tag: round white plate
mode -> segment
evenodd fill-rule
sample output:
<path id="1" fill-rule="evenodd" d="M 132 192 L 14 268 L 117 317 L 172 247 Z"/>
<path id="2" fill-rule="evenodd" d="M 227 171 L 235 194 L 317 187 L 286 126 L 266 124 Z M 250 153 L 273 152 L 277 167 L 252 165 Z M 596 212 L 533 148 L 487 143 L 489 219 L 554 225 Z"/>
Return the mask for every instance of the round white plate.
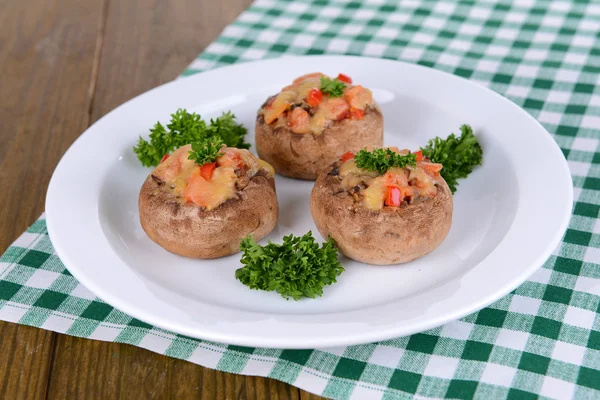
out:
<path id="1" fill-rule="evenodd" d="M 544 128 L 522 109 L 498 94 L 464 79 L 420 66 L 378 59 L 336 56 L 288 57 L 221 68 L 160 86 L 122 105 L 95 123 L 72 145 L 58 165 L 49 186 L 46 206 L 48 231 L 56 251 L 72 275 L 104 301 L 140 320 L 188 336 L 239 345 L 284 348 L 315 348 L 377 341 L 419 332 L 475 312 L 510 292 L 531 275 L 550 255 L 567 227 L 572 203 L 572 184 L 567 164 L 558 146 Z M 393 266 L 369 266 L 343 258 L 345 270 L 336 284 L 326 287 L 322 298 L 288 302 L 275 293 L 251 290 L 234 279 L 234 271 L 241 266 L 238 254 L 217 260 L 199 261 L 172 255 L 149 240 L 138 222 L 137 194 L 150 169 L 142 167 L 131 150 L 140 135 L 145 136 L 156 121 L 167 122 L 170 114 L 180 107 L 200 113 L 205 118 L 217 116 L 231 109 L 249 130 L 248 140 L 253 144 L 255 113 L 264 99 L 302 74 L 318 70 L 334 76 L 343 71 L 356 82 L 372 89 L 385 118 L 385 144 L 414 149 L 436 136 L 446 137 L 463 123 L 471 124 L 484 149 L 484 164 L 461 183 L 454 198 L 454 222 L 447 238 L 436 251 L 410 264 Z M 276 177 L 280 216 L 279 223 L 268 239 L 278 242 L 288 233 L 303 234 L 310 229 L 320 239 L 308 209 L 312 182 Z"/>

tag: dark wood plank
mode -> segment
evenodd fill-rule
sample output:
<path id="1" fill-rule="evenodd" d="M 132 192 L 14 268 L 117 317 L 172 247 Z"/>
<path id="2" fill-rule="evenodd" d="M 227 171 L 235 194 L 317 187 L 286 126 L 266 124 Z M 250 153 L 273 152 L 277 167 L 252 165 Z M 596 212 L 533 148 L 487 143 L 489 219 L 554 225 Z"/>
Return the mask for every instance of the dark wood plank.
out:
<path id="1" fill-rule="evenodd" d="M 111 0 L 95 98 L 91 119 L 96 120 L 127 100 L 154 87 L 172 80 L 180 74 L 206 46 L 216 39 L 225 26 L 233 21 L 250 4 L 252 0 L 227 0 L 221 1 L 199 0 L 135 0 L 119 1 Z"/>
<path id="2" fill-rule="evenodd" d="M 0 252 L 4 249 L 37 218 L 44 208 L 45 194 L 49 180 L 57 163 L 68 147 L 89 123 L 88 107 L 90 102 L 89 88 L 93 73 L 99 32 L 103 13 L 102 1 L 86 2 L 75 0 L 31 0 L 24 2 L 1 0 L 0 5 L 0 92 L 0 185 L 11 190 L 9 195 L 0 196 Z"/>
<path id="3" fill-rule="evenodd" d="M 130 345 L 94 341 L 61 335 L 57 342 L 56 353 L 49 393 L 49 399 L 93 398 L 98 399 L 179 399 L 198 398 L 203 399 L 299 400 L 298 388 L 270 379 L 229 374 L 201 367 L 191 363 L 156 354 Z"/>
<path id="4" fill-rule="evenodd" d="M 217 37 L 221 30 L 249 5 L 250 0 L 231 0 L 220 2 L 189 0 L 172 0 L 158 1 L 131 0 L 110 2 L 94 99 L 91 112 L 93 122 L 126 100 L 153 87 L 173 79 L 197 56 L 199 52 Z M 60 335 L 57 339 L 48 398 L 52 399 L 75 398 L 150 398 L 255 399 L 299 399 L 299 390 L 289 385 L 270 379 L 227 374 L 123 344 L 97 342 Z"/>
<path id="5" fill-rule="evenodd" d="M 45 398 L 49 375 L 55 334 L 51 332 L 31 327 L 7 323 L 0 323 L 0 399 L 40 399 Z"/>
<path id="6" fill-rule="evenodd" d="M 83 2 L 76 0 L 30 0 L 26 2 L 0 0 L 0 113 L 0 185 L 10 190 L 0 197 L 0 253 L 43 212 L 46 188 L 55 166 L 67 147 L 89 124 L 88 106 L 90 102 L 89 87 L 97 57 L 99 30 L 102 21 L 103 1 Z M 45 398 L 48 381 L 55 333 L 0 321 L 0 399 L 28 399 Z"/>
<path id="7" fill-rule="evenodd" d="M 317 395 L 301 390 L 300 391 L 300 400 L 318 400 L 325 399 L 322 397 Z"/>

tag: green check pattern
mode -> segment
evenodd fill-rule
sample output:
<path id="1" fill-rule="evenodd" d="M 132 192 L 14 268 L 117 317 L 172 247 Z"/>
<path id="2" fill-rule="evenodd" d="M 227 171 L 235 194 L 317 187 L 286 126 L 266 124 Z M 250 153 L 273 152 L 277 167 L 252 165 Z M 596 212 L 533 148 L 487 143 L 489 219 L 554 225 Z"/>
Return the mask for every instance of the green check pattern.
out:
<path id="1" fill-rule="evenodd" d="M 100 301 L 70 275 L 56 255 L 49 240 L 43 216 L 0 257 L 0 319 L 93 339 L 127 343 L 213 368 L 234 373 L 271 377 L 327 397 L 343 399 L 447 398 L 600 398 L 600 67 L 600 4 L 590 1 L 441 1 L 429 0 L 309 1 L 257 0 L 183 73 L 187 75 L 233 63 L 286 55 L 321 54 L 351 54 L 403 60 L 442 70 L 473 80 L 508 97 L 543 123 L 562 149 L 573 175 L 575 202 L 572 218 L 564 239 L 540 270 L 511 294 L 475 314 L 430 331 L 378 343 L 319 350 L 282 350 L 240 347 L 191 339 L 150 326 L 123 313 Z"/>

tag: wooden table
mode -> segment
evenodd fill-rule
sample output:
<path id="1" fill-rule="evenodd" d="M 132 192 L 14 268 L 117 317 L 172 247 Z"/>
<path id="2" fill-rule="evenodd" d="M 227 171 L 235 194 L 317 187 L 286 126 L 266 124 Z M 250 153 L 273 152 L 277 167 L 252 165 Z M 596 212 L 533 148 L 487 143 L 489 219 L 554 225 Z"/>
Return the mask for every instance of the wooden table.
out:
<path id="1" fill-rule="evenodd" d="M 251 0 L 0 0 L 0 187 L 5 188 L 0 200 L 0 252 L 4 251 L 43 211 L 47 186 L 54 168 L 71 143 L 92 123 L 123 102 L 151 88 L 173 79 L 249 4 Z M 125 344 L 109 343 L 82 339 L 15 324 L 0 322 L 0 399 L 148 398 L 257 399 L 314 399 L 319 398 L 275 380 L 222 373 Z"/>

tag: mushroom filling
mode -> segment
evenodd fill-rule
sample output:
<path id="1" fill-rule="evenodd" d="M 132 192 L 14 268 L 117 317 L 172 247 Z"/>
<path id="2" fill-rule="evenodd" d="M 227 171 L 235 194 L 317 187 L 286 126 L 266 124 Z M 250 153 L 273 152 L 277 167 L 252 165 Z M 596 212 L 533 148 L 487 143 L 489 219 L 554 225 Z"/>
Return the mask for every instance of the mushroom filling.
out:
<path id="1" fill-rule="evenodd" d="M 286 127 L 295 133 L 302 134 L 311 133 L 317 135 L 321 134 L 330 124 L 347 118 L 361 120 L 369 109 L 375 106 L 371 91 L 359 85 L 353 86 L 350 78 L 342 74 L 333 80 L 321 73 L 311 73 L 295 79 L 291 85 L 284 87 L 280 93 L 270 97 L 259 111 L 259 116 L 263 117 L 266 124 L 276 127 Z M 329 87 L 323 84 L 322 77 L 337 85 L 337 90 L 329 91 Z"/>
<path id="2" fill-rule="evenodd" d="M 170 156 L 161 162 L 152 173 L 152 178 L 158 185 L 160 189 L 171 194 L 182 202 L 191 202 L 207 210 L 213 209 L 230 199 L 238 197 L 238 192 L 242 190 L 248 185 L 251 178 L 262 173 L 270 177 L 274 177 L 274 171 L 269 164 L 259 159 L 247 150 L 234 148 L 223 147 L 220 155 L 215 162 L 199 165 L 188 158 L 192 145 L 187 145 L 178 149 Z"/>
<path id="3" fill-rule="evenodd" d="M 442 179 L 439 172 L 442 166 L 431 162 L 426 158 L 422 158 L 415 166 L 411 165 L 401 168 L 390 168 L 383 175 L 376 171 L 359 168 L 353 158 L 343 161 L 338 161 L 327 174 L 335 176 L 339 179 L 339 188 L 335 194 L 351 196 L 354 200 L 356 206 L 375 211 L 381 210 L 385 207 L 405 207 L 435 197 L 438 193 L 438 185 Z"/>

